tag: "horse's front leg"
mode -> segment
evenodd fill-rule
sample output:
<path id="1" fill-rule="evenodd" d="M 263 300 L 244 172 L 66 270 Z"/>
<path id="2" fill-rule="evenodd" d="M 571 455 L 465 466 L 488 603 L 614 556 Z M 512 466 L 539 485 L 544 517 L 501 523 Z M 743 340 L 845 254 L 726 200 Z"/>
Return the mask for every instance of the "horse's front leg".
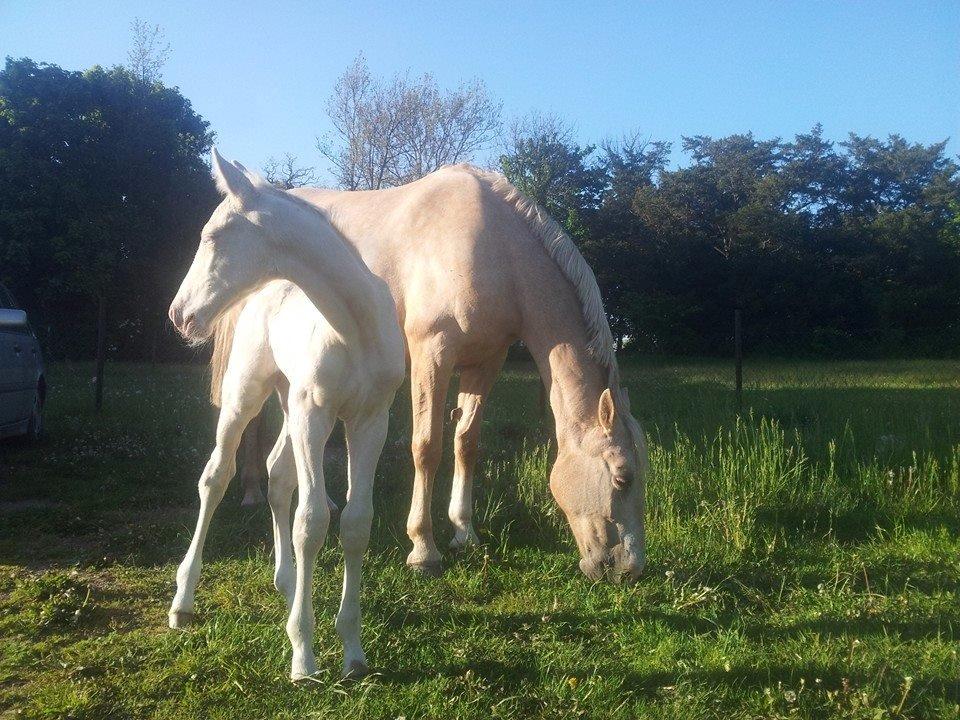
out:
<path id="1" fill-rule="evenodd" d="M 330 512 L 327 502 L 323 471 L 324 448 L 335 421 L 335 416 L 326 409 L 314 404 L 312 391 L 292 392 L 288 420 L 297 473 L 299 497 L 293 525 L 292 536 L 296 565 L 296 579 L 292 605 L 286 627 L 293 651 L 291 670 L 291 678 L 296 681 L 316 674 L 316 665 L 313 644 L 315 621 L 312 598 L 313 578 L 316 557 L 324 541 L 330 523 Z"/>
<path id="2" fill-rule="evenodd" d="M 473 509 L 473 482 L 478 452 L 484 405 L 506 357 L 506 348 L 484 362 L 461 370 L 459 383 L 458 406 L 454 413 L 456 424 L 454 443 L 455 465 L 448 514 L 456 532 L 450 542 L 450 548 L 458 549 L 479 543 L 472 521 Z"/>
<path id="3" fill-rule="evenodd" d="M 412 449 L 415 472 L 411 504 L 407 522 L 407 532 L 413 547 L 407 558 L 407 565 L 427 574 L 439 574 L 442 569 L 441 556 L 434 540 L 431 505 L 434 482 L 442 454 L 443 409 L 452 370 L 452 361 L 442 354 L 443 338 L 439 336 L 419 347 L 411 348 Z"/>
<path id="4" fill-rule="evenodd" d="M 343 677 L 360 677 L 368 672 L 367 661 L 361 645 L 360 630 L 360 592 L 363 557 L 368 547 L 373 514 L 373 490 L 375 471 L 386 438 L 388 422 L 388 407 L 370 417 L 346 424 L 349 485 L 347 501 L 340 519 L 340 533 L 344 556 L 344 581 L 341 602 L 336 621 L 336 629 L 344 645 Z"/>

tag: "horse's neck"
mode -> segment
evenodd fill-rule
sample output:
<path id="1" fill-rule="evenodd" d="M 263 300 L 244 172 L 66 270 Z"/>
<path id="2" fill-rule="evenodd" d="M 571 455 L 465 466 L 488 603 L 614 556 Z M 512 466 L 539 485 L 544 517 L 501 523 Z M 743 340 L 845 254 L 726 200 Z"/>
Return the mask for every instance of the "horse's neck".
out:
<path id="1" fill-rule="evenodd" d="M 373 276 L 360 259 L 356 252 L 342 240 L 338 233 L 322 219 L 301 210 L 276 230 L 284 238 L 283 251 L 277 259 L 279 274 L 299 286 L 323 315 L 329 324 L 350 344 L 359 343 L 363 345 L 375 344 L 383 322 L 382 295 Z"/>
<path id="2" fill-rule="evenodd" d="M 586 346 L 586 334 L 575 320 L 566 327 L 559 327 L 552 323 L 540 323 L 528 330 L 523 338 L 537 365 L 544 383 L 548 391 L 551 408 L 554 416 L 558 443 L 563 444 L 568 442 L 577 443 L 585 431 L 596 425 L 599 397 L 607 385 L 608 373 L 590 354 Z"/>

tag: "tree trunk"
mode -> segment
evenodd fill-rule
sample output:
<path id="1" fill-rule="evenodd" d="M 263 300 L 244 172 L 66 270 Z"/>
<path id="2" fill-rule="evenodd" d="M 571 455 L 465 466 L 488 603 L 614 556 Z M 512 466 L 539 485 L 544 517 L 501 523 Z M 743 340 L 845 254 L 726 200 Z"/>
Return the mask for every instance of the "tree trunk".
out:
<path id="1" fill-rule="evenodd" d="M 103 396 L 103 382 L 105 358 L 106 346 L 106 303 L 104 294 L 101 292 L 98 297 L 97 338 L 96 358 L 95 403 L 95 409 L 99 412 L 102 406 Z"/>

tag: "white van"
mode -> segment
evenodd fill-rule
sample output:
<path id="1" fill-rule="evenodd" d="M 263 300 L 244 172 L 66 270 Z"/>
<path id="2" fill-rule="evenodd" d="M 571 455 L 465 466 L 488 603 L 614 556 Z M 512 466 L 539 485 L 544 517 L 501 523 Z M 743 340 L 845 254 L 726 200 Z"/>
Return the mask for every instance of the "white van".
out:
<path id="1" fill-rule="evenodd" d="M 24 311 L 18 308 L 12 296 L 4 286 L 0 283 L 0 438 L 25 435 L 32 440 L 39 439 L 43 430 L 43 410 L 46 388 L 43 362 L 38 342 Z"/>

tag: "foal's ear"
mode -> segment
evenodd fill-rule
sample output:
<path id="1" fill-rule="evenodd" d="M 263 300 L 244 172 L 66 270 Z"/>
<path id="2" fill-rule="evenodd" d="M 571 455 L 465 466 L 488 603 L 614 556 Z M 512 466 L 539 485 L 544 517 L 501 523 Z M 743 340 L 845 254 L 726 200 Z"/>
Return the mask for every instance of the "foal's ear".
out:
<path id="1" fill-rule="evenodd" d="M 227 161 L 213 147 L 211 156 L 212 160 L 213 175 L 217 186 L 222 192 L 236 197 L 242 205 L 251 203 L 256 195 L 255 187 L 242 171 L 233 164 Z"/>
<path id="2" fill-rule="evenodd" d="M 608 388 L 603 391 L 600 397 L 598 409 L 598 417 L 599 423 L 604 432 L 608 434 L 612 433 L 615 420 L 615 408 L 611 390 Z"/>

